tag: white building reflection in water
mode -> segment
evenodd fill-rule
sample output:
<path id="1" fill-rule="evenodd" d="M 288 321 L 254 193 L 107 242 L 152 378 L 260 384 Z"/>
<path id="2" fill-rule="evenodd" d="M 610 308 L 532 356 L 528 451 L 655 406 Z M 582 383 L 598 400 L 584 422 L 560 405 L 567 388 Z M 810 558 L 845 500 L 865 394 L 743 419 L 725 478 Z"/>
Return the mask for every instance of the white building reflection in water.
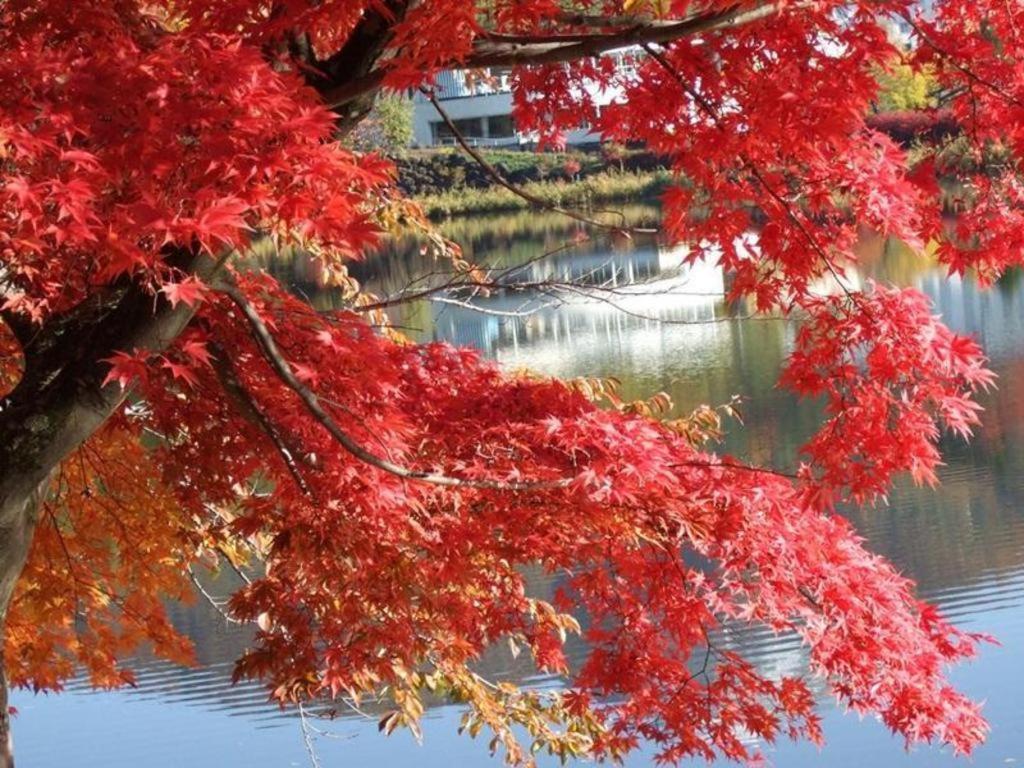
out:
<path id="1" fill-rule="evenodd" d="M 579 355 L 597 354 L 611 346 L 628 347 L 643 356 L 660 353 L 665 325 L 713 326 L 728 317 L 724 303 L 725 277 L 721 267 L 704 262 L 685 264 L 686 247 L 665 248 L 652 246 L 616 254 L 601 252 L 545 260 L 513 273 L 508 281 L 545 286 L 528 292 L 504 291 L 472 301 L 472 306 L 456 305 L 443 300 L 431 303 L 434 337 L 459 345 L 475 347 L 511 366 L 526 366 L 555 375 L 564 375 L 565 345 L 573 348 L 573 367 L 579 368 Z"/>

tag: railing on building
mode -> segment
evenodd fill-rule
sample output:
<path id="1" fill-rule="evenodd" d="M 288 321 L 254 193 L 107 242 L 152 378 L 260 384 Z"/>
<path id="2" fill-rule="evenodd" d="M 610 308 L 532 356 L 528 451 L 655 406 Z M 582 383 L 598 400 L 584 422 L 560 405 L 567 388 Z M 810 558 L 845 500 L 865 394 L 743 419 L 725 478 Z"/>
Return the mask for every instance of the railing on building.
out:
<path id="1" fill-rule="evenodd" d="M 445 100 L 506 93 L 511 93 L 510 70 L 505 69 L 481 70 L 444 70 L 435 76 L 435 92 L 439 100 Z"/>

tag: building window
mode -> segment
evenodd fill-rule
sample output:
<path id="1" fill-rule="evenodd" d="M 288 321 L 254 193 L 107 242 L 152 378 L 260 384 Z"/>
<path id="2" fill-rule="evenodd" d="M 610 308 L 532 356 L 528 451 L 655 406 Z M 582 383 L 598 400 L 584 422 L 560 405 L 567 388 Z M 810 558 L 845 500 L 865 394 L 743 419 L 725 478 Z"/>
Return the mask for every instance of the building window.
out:
<path id="1" fill-rule="evenodd" d="M 514 122 L 511 115 L 495 115 L 487 118 L 488 122 L 488 135 L 492 138 L 512 138 L 516 133 Z"/>
<path id="2" fill-rule="evenodd" d="M 456 128 L 460 134 L 469 139 L 477 139 L 484 138 L 484 126 L 482 117 L 456 120 L 454 122 Z M 433 121 L 431 125 L 434 144 L 453 143 L 455 136 L 447 124 L 442 121 Z"/>

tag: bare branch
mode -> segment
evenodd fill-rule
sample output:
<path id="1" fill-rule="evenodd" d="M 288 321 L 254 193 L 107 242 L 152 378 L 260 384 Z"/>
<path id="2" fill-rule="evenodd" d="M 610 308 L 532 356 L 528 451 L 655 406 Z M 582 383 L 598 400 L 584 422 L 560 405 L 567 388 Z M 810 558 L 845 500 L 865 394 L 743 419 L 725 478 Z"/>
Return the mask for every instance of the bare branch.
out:
<path id="1" fill-rule="evenodd" d="M 606 304 L 627 314 L 634 314 L 646 320 L 668 323 L 677 322 L 650 315 L 639 315 L 618 305 L 610 297 L 634 298 L 640 296 L 663 296 L 667 295 L 712 298 L 723 298 L 726 294 L 721 291 L 680 291 L 664 290 L 654 282 L 633 282 L 622 285 L 601 284 L 595 285 L 586 285 L 579 282 L 556 280 L 503 281 L 499 279 L 482 281 L 451 282 L 415 291 L 398 293 L 367 305 L 353 307 L 353 312 L 364 313 L 426 299 L 435 300 L 436 295 L 450 292 L 481 290 L 520 293 L 531 291 L 539 292 L 550 297 L 559 293 L 566 293 Z M 737 319 L 755 319 L 755 315 L 725 318 L 719 321 Z M 652 290 L 646 291 L 634 290 L 648 285 Z"/>
<path id="2" fill-rule="evenodd" d="M 727 9 L 702 13 L 683 20 L 651 21 L 640 20 L 633 26 L 620 31 L 558 35 L 536 35 L 488 34 L 474 45 L 474 51 L 466 64 L 471 67 L 529 64 L 563 63 L 581 58 L 596 56 L 616 49 L 652 43 L 668 43 L 683 38 L 740 27 L 771 17 L 786 7 L 799 8 L 810 3 L 769 2 L 750 9 L 738 3 Z"/>
<path id="3" fill-rule="evenodd" d="M 321 764 L 318 757 L 313 740 L 312 730 L 307 721 L 305 709 L 301 701 L 298 706 L 304 743 L 312 768 L 321 768 Z"/>
<path id="4" fill-rule="evenodd" d="M 252 578 L 235 563 L 230 555 L 222 545 L 217 545 L 217 550 L 222 560 L 226 561 L 228 565 L 232 570 L 245 584 L 250 585 L 252 584 Z"/>
<path id="5" fill-rule="evenodd" d="M 191 581 L 195 588 L 206 601 L 212 607 L 217 611 L 226 622 L 237 625 L 243 625 L 246 623 L 233 617 L 225 611 L 223 607 L 211 593 L 202 585 L 197 576 L 192 565 L 187 565 L 187 571 Z"/>
<path id="6" fill-rule="evenodd" d="M 420 90 L 430 101 L 463 150 L 468 154 L 500 185 L 537 208 L 560 214 L 589 226 L 616 232 L 640 234 L 657 234 L 661 231 L 657 228 L 638 228 L 618 226 L 599 221 L 549 202 L 513 184 L 491 164 L 484 158 L 482 154 L 467 141 L 450 116 L 443 108 L 433 92 L 424 88 Z"/>
<path id="7" fill-rule="evenodd" d="M 553 302 L 539 305 L 529 309 L 517 310 L 501 310 L 491 309 L 472 302 L 446 297 L 431 297 L 432 302 L 463 308 L 480 314 L 510 319 L 521 319 L 528 318 L 540 312 L 553 306 Z"/>

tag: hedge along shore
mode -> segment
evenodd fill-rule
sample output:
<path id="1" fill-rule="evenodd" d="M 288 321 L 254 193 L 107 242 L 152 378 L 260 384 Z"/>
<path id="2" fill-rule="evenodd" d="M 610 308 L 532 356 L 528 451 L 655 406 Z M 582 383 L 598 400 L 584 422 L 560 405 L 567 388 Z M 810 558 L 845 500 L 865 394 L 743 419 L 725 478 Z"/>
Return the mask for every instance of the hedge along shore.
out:
<path id="1" fill-rule="evenodd" d="M 644 150 L 628 149 L 619 145 L 605 145 L 587 150 L 576 149 L 560 153 L 507 149 L 480 149 L 486 161 L 511 184 L 552 206 L 590 207 L 596 204 L 652 198 L 660 193 L 670 180 L 664 160 Z M 481 213 L 495 213 L 529 209 L 537 207 L 496 182 L 486 169 L 457 149 L 409 150 L 393 157 L 398 169 L 398 183 L 404 194 L 420 202 L 428 216 L 438 218 Z"/>
<path id="2" fill-rule="evenodd" d="M 605 203 L 651 199 L 659 195 L 671 182 L 671 174 L 664 170 L 645 172 L 604 172 L 578 180 L 565 180 L 530 182 L 520 185 L 524 191 L 552 206 L 586 208 Z M 531 209 L 537 206 L 508 189 L 496 185 L 484 189 L 463 187 L 436 194 L 419 195 L 414 198 L 430 218 L 441 218 L 484 213 L 493 213 Z"/>

